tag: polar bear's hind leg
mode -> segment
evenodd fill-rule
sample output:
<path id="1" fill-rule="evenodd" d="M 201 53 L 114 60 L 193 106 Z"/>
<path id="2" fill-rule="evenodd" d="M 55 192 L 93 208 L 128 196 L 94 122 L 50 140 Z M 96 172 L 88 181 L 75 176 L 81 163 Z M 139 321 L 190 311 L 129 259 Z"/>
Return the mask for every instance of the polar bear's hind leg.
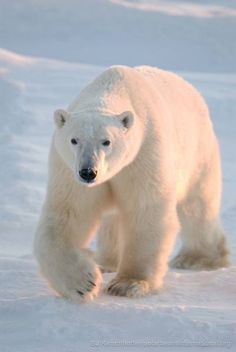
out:
<path id="1" fill-rule="evenodd" d="M 182 248 L 175 258 L 170 261 L 170 266 L 183 269 L 208 270 L 229 266 L 229 253 L 226 238 L 218 217 L 220 203 L 221 187 L 221 175 L 218 149 L 204 171 L 198 183 L 192 188 L 184 202 L 178 205 L 178 214 L 182 228 L 180 235 L 182 243 Z"/>

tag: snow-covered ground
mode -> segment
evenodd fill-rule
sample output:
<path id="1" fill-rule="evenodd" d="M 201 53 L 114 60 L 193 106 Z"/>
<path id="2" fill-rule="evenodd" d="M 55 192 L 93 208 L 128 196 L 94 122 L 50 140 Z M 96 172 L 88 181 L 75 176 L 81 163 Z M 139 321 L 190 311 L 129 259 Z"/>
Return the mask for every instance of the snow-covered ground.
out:
<path id="1" fill-rule="evenodd" d="M 236 134 L 236 13 L 235 1 L 208 1 L 106 0 L 71 1 L 2 0 L 0 4 L 0 117 L 1 124 L 0 135 L 0 319 L 0 352 L 48 352 L 152 350 L 181 351 L 199 351 L 206 345 L 208 349 L 220 351 L 234 350 L 236 346 L 236 180 L 235 138 Z M 86 83 L 97 75 L 110 63 L 136 64 L 150 64 L 178 71 L 199 89 L 207 100 L 221 147 L 223 172 L 222 221 L 228 234 L 232 255 L 232 264 L 230 268 L 207 272 L 197 272 L 174 270 L 168 272 L 162 292 L 158 295 L 135 300 L 108 296 L 102 293 L 90 304 L 77 305 L 54 296 L 38 273 L 35 261 L 31 253 L 34 230 L 45 193 L 48 149 L 53 128 L 52 113 L 56 108 L 65 107 Z M 104 278 L 104 284 L 113 275 L 108 273 Z"/>

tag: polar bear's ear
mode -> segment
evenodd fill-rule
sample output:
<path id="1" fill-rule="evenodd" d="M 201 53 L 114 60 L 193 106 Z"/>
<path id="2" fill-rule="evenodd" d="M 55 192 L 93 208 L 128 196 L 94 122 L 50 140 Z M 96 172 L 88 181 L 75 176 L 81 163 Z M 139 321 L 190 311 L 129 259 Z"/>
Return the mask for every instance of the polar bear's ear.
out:
<path id="1" fill-rule="evenodd" d="M 54 120 L 57 127 L 60 128 L 64 125 L 67 120 L 68 120 L 69 116 L 68 112 L 66 112 L 66 111 L 62 109 L 59 109 L 54 112 Z"/>
<path id="2" fill-rule="evenodd" d="M 122 124 L 125 129 L 129 129 L 132 125 L 134 120 L 133 113 L 129 111 L 126 111 L 117 116 L 120 120 Z"/>

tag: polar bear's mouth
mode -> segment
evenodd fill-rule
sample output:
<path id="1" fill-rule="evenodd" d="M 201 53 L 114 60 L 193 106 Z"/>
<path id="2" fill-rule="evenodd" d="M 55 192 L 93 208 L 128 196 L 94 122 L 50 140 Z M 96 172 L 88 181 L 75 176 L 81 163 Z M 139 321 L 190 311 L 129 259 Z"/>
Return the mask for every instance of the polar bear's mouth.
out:
<path id="1" fill-rule="evenodd" d="M 95 180 L 87 181 L 80 178 L 79 177 L 79 182 L 87 185 L 94 184 L 95 182 Z"/>

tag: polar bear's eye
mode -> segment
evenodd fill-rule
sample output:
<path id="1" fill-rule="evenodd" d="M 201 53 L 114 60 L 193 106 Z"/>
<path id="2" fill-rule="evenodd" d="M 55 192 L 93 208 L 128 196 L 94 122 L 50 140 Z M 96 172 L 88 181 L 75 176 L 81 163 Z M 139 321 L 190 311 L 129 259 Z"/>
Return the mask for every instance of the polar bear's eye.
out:
<path id="1" fill-rule="evenodd" d="M 102 142 L 102 145 L 104 146 L 108 146 L 112 143 L 111 142 L 110 140 L 106 140 Z"/>
<path id="2" fill-rule="evenodd" d="M 74 146 L 75 145 L 79 143 L 78 142 L 77 139 L 73 138 L 72 137 L 71 142 Z"/>

